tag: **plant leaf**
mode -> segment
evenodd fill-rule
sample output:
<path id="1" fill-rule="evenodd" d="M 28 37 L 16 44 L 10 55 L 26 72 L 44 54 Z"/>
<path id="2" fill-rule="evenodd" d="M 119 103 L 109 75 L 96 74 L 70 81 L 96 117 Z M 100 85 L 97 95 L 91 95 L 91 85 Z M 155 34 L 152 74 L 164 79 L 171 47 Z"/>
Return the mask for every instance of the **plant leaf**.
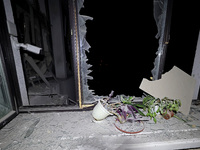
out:
<path id="1" fill-rule="evenodd" d="M 138 111 L 134 106 L 130 105 L 128 105 L 128 106 L 138 113 Z"/>
<path id="2" fill-rule="evenodd" d="M 142 104 L 134 104 L 132 105 L 140 108 L 144 108 L 146 106 Z"/>
<path id="3" fill-rule="evenodd" d="M 138 112 L 141 116 L 145 116 L 145 114 L 136 107 L 134 107 Z"/>
<path id="4" fill-rule="evenodd" d="M 156 124 L 157 122 L 157 121 L 155 117 L 154 116 L 153 120 Z"/>
<path id="5" fill-rule="evenodd" d="M 127 116 L 127 112 L 123 110 L 122 111 L 122 115 L 126 121 Z"/>
<path id="6" fill-rule="evenodd" d="M 147 113 L 146 116 L 150 116 L 150 113 Z"/>
<path id="7" fill-rule="evenodd" d="M 131 112 L 134 118 L 136 118 L 134 111 L 134 110 L 138 111 L 131 105 L 127 105 L 127 107 Z"/>

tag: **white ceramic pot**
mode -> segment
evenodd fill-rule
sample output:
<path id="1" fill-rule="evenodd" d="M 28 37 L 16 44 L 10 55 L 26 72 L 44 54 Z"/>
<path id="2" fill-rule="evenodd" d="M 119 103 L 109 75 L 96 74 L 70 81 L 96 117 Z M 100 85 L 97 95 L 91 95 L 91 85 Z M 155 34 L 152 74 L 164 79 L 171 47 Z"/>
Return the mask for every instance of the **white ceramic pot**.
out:
<path id="1" fill-rule="evenodd" d="M 157 112 L 157 111 L 159 107 L 159 106 L 156 105 L 155 108 L 152 108 L 152 112 Z M 159 112 L 155 114 L 160 114 L 160 112 Z"/>
<path id="2" fill-rule="evenodd" d="M 99 100 L 97 104 L 94 108 L 92 113 L 92 117 L 93 115 L 94 119 L 100 121 L 98 120 L 102 120 L 106 118 L 107 116 L 112 115 L 113 115 L 113 114 L 109 112 L 109 111 L 105 109 L 100 100 Z"/>

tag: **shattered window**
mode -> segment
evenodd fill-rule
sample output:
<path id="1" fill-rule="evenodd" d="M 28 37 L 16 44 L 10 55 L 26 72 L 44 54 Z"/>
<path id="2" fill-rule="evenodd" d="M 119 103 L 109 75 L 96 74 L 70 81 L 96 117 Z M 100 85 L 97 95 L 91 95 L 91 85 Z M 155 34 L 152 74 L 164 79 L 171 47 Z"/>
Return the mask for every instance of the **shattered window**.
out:
<path id="1" fill-rule="evenodd" d="M 171 0 L 154 0 L 153 5 L 154 3 L 154 18 L 157 26 L 157 30 L 158 32 L 156 36 L 157 39 L 159 44 L 157 52 L 156 51 L 157 56 L 155 59 L 154 63 L 154 67 L 152 71 L 153 79 L 155 80 L 160 79 L 164 69 L 165 59 L 167 49 L 167 45 L 169 41 L 170 26 L 171 20 L 172 2 Z"/>
<path id="2" fill-rule="evenodd" d="M 161 34 L 162 25 L 162 21 L 164 16 L 164 1 L 166 0 L 154 0 L 154 18 L 157 26 L 158 32 L 156 36 L 157 40 L 160 36 Z"/>
<path id="3" fill-rule="evenodd" d="M 114 3 L 106 1 L 102 1 L 98 3 L 90 0 L 78 1 L 79 12 L 79 30 L 81 53 L 81 65 L 82 87 L 83 97 L 84 101 L 92 101 L 94 95 L 108 95 L 113 89 L 116 95 L 124 94 L 129 95 L 141 96 L 143 92 L 138 88 L 143 77 L 150 78 L 151 76 L 151 70 L 153 67 L 153 61 L 155 57 L 155 51 L 157 48 L 157 40 L 155 39 L 156 29 L 156 25 L 153 16 L 153 1 L 146 1 L 146 5 L 144 6 L 142 1 L 134 2 L 134 5 L 127 5 L 126 3 L 116 2 Z M 143 13 L 138 14 L 138 7 L 142 7 L 141 12 Z"/>

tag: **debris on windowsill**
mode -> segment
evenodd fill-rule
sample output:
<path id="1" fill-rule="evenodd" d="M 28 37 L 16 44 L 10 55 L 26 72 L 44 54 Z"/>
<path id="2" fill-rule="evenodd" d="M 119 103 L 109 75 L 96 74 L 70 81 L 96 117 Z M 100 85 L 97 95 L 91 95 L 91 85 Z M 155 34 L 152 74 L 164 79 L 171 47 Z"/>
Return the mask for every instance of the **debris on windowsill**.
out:
<path id="1" fill-rule="evenodd" d="M 189 126 L 193 128 L 198 127 L 199 121 L 195 122 L 191 122 L 182 118 L 186 117 L 189 113 L 193 96 L 195 84 L 195 79 L 184 72 L 177 67 L 175 65 L 170 71 L 162 75 L 162 79 L 154 81 L 150 81 L 146 79 L 143 79 L 139 88 L 150 95 L 145 97 L 141 103 L 137 103 L 134 101 L 135 97 L 133 96 L 121 96 L 120 101 L 116 103 L 109 102 L 113 94 L 113 90 L 108 97 L 98 100 L 98 104 L 94 107 L 93 112 L 93 117 L 97 120 L 102 120 L 111 115 L 117 116 L 116 121 L 114 124 L 117 129 L 125 133 L 133 134 L 141 132 L 144 130 L 144 121 L 151 122 L 150 120 L 153 119 L 155 126 L 156 121 L 164 118 L 163 117 L 167 120 L 171 118 L 176 119 L 185 123 Z M 129 123 L 133 123 L 140 124 L 140 129 L 137 131 L 130 131 L 121 129 L 126 126 L 122 125 L 125 123 Z M 100 114 L 95 112 L 98 106 L 104 113 L 105 116 L 99 118 L 95 118 Z M 161 118 L 159 114 L 163 115 Z M 150 103 L 153 106 L 149 106 Z M 147 119 L 148 116 L 151 119 Z"/>
<path id="2" fill-rule="evenodd" d="M 145 130 L 145 124 L 152 124 L 152 125 L 151 129 L 156 130 L 156 127 L 159 131 L 160 127 L 160 121 L 165 119 L 168 120 L 168 119 L 173 120 L 175 119 L 181 121 L 182 123 L 186 123 L 186 121 L 182 117 L 178 117 L 183 113 L 178 113 L 179 109 L 181 105 L 181 100 L 177 99 L 170 99 L 166 97 L 162 99 L 156 98 L 150 95 L 148 95 L 143 99 L 142 103 L 135 103 L 134 100 L 135 96 L 122 96 L 122 94 L 119 102 L 113 101 L 115 102 L 110 102 L 111 98 L 114 92 L 110 92 L 113 93 L 111 94 L 107 97 L 100 99 L 98 99 L 98 103 L 97 104 L 94 108 L 92 114 L 92 115 L 95 120 L 93 122 L 97 123 L 101 123 L 104 120 L 108 118 L 113 118 L 108 116 L 113 116 L 116 118 L 113 122 L 114 125 L 118 130 L 127 134 L 134 134 L 139 133 Z M 167 114 L 169 117 L 165 117 Z M 157 125 L 157 121 L 159 125 L 158 127 Z M 188 124 L 188 126 L 190 126 L 191 127 L 192 126 Z M 173 115 L 170 114 L 173 112 Z M 173 116 L 173 119 L 169 119 L 172 118 Z"/>

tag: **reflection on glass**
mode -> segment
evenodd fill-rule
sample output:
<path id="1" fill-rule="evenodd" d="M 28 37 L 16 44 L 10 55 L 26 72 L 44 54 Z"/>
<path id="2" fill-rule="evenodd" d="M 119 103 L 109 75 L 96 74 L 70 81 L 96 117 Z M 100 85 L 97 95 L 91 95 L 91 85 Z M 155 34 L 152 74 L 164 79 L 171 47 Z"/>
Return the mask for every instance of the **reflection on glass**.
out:
<path id="1" fill-rule="evenodd" d="M 7 85 L 6 79 L 2 63 L 1 56 L 0 58 L 0 119 L 9 113 L 12 109 L 11 101 L 10 98 Z"/>

